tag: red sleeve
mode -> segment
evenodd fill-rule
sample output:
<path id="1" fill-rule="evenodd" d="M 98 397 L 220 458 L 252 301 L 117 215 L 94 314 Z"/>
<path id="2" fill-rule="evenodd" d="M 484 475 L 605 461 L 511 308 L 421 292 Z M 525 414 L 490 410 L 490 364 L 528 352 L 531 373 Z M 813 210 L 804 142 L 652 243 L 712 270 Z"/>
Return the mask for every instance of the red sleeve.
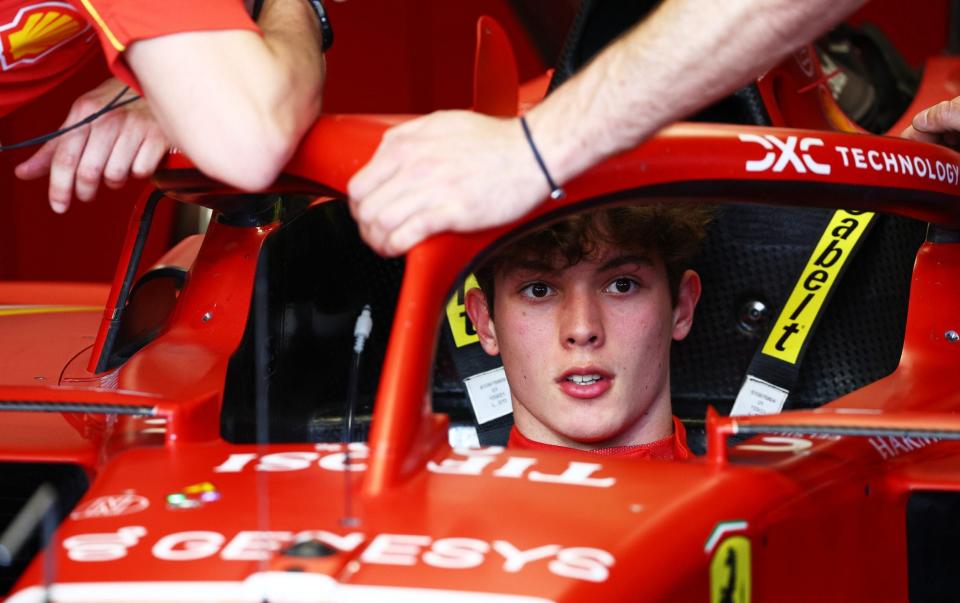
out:
<path id="1" fill-rule="evenodd" d="M 192 31 L 237 30 L 260 31 L 247 13 L 242 0 L 73 0 L 85 14 L 97 33 L 108 64 L 114 75 L 136 89 L 140 89 L 138 81 L 123 59 L 122 54 L 133 42 L 176 33 Z"/>

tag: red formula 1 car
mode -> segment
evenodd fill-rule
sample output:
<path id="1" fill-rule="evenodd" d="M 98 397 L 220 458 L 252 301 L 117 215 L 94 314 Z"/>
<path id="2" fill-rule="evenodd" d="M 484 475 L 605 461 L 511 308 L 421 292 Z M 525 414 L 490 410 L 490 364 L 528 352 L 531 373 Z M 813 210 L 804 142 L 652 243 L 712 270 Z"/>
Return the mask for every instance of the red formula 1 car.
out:
<path id="1" fill-rule="evenodd" d="M 397 261 L 381 259 L 362 244 L 343 202 L 346 181 L 371 155 L 384 129 L 404 118 L 346 115 L 322 117 L 269 195 L 238 195 L 204 179 L 181 157 L 172 157 L 155 193 L 139 203 L 112 288 L 1 284 L 0 457 L 6 509 L 0 552 L 7 601 L 511 601 L 943 601 L 956 599 L 960 504 L 960 393 L 951 376 L 960 361 L 960 155 L 941 147 L 865 134 L 830 94 L 817 50 L 806 49 L 760 81 L 746 96 L 760 101 L 773 125 L 819 120 L 834 131 L 758 125 L 682 123 L 568 183 L 567 196 L 506 227 L 471 235 L 437 235 Z M 466 274 L 494 246 L 549 218 L 612 204 L 693 201 L 722 206 L 700 263 L 706 290 L 699 328 L 674 356 L 675 409 L 703 440 L 702 455 L 685 462 L 642 461 L 502 448 L 503 416 L 480 413 L 463 380 L 492 368 L 478 358 L 458 302 Z M 723 417 L 730 409 L 754 350 L 765 341 L 789 342 L 811 336 L 784 413 Z M 139 266 L 154 208 L 165 197 L 216 209 L 208 232 L 177 244 L 154 267 Z M 907 115 L 953 93 L 960 61 L 945 57 L 929 62 Z M 477 108 L 518 106 L 510 73 L 481 80 Z M 494 23 L 484 22 L 478 64 L 508 52 Z M 805 223 L 820 229 L 830 216 L 811 208 L 847 209 L 818 242 L 791 240 Z M 355 324 L 368 305 L 373 327 L 365 347 L 356 345 Z M 866 231 L 869 212 L 883 212 L 855 256 L 845 241 Z M 821 293 L 828 279 L 837 289 L 829 306 Z M 742 248 L 748 226 L 760 243 Z M 783 89 L 808 91 L 785 100 Z"/>

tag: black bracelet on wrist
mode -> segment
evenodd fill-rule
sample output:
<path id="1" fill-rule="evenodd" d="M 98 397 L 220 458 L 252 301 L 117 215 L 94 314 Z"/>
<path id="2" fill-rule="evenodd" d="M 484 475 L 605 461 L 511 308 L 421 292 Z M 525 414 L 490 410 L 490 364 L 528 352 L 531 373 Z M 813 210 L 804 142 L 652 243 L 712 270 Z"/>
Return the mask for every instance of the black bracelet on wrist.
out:
<path id="1" fill-rule="evenodd" d="M 541 170 L 546 178 L 550 191 L 550 197 L 555 200 L 563 199 L 566 195 L 565 190 L 555 182 L 550 174 L 540 153 L 534 142 L 528 125 L 525 116 L 521 116 L 519 119 L 526 139 Z"/>
<path id="2" fill-rule="evenodd" d="M 321 30 L 322 38 L 322 51 L 325 52 L 332 46 L 334 37 L 332 26 L 324 6 L 321 0 L 307 0 L 316 16 Z"/>

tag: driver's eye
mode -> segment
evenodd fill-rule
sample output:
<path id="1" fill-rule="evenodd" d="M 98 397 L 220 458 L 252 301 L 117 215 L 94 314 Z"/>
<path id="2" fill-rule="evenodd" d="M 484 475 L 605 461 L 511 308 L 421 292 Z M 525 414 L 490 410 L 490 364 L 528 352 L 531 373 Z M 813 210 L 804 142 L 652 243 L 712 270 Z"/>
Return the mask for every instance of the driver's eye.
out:
<path id="1" fill-rule="evenodd" d="M 521 293 L 528 297 L 543 298 L 550 294 L 551 289 L 547 284 L 540 282 L 536 282 L 528 285 L 521 290 Z"/>
<path id="2" fill-rule="evenodd" d="M 620 293 L 627 293 L 633 290 L 636 285 L 635 281 L 626 277 L 617 279 L 608 287 L 608 291 Z"/>

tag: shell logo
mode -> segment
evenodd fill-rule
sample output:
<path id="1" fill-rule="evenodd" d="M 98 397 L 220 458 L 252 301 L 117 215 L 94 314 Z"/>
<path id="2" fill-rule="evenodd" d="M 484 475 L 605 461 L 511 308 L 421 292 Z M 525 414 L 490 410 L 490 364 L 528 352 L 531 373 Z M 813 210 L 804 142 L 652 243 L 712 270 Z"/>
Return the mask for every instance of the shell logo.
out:
<path id="1" fill-rule="evenodd" d="M 6 71 L 18 65 L 34 63 L 52 51 L 88 30 L 90 26 L 79 12 L 70 4 L 63 2 L 42 2 L 25 7 L 19 10 L 11 22 L 0 27 L 0 46 L 3 50 L 0 54 L 0 67 Z"/>

